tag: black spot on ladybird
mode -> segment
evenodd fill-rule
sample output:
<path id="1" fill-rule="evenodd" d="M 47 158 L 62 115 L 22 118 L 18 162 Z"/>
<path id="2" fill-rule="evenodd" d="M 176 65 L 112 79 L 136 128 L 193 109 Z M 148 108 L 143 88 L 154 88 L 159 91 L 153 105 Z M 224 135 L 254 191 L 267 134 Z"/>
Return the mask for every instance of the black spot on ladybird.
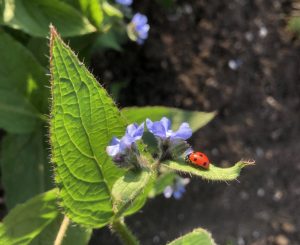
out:
<path id="1" fill-rule="evenodd" d="M 192 159 L 195 161 L 197 161 L 197 158 Z"/>

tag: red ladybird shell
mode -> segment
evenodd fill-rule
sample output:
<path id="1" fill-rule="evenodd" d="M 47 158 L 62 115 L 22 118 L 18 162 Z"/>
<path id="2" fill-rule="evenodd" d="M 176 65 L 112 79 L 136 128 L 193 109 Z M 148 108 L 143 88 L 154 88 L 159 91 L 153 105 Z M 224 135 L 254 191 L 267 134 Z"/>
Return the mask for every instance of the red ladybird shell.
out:
<path id="1" fill-rule="evenodd" d="M 209 168 L 209 164 L 210 162 L 208 158 L 204 153 L 200 152 L 194 152 L 190 154 L 189 153 L 188 158 L 189 162 L 196 165 L 204 168 L 207 169 Z"/>

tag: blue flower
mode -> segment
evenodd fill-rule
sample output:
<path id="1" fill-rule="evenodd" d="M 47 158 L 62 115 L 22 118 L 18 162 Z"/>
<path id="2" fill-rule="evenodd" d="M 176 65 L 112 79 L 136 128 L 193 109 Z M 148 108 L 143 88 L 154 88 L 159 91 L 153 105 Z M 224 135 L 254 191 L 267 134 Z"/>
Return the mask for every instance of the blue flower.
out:
<path id="1" fill-rule="evenodd" d="M 127 150 L 130 150 L 137 140 L 141 139 L 144 131 L 144 123 L 142 123 L 139 127 L 139 125 L 135 123 L 127 126 L 126 132 L 124 136 L 120 139 L 114 137 L 111 142 L 109 146 L 107 146 L 106 150 L 108 155 L 112 157 L 114 157 L 121 154 L 125 154 Z"/>
<path id="2" fill-rule="evenodd" d="M 148 33 L 150 29 L 150 27 L 148 23 L 148 17 L 140 13 L 136 13 L 133 17 L 129 25 L 130 29 L 129 27 L 129 36 L 139 44 L 143 44 L 144 42 L 148 37 Z M 134 33 L 130 33 L 131 30 Z"/>
<path id="3" fill-rule="evenodd" d="M 185 187 L 190 181 L 190 179 L 189 178 L 185 178 L 177 177 L 175 180 L 174 184 L 170 186 L 167 186 L 164 190 L 164 196 L 167 198 L 169 198 L 173 196 L 176 200 L 180 199 L 185 192 Z"/>
<path id="4" fill-rule="evenodd" d="M 116 3 L 126 6 L 130 6 L 132 4 L 133 0 L 116 0 Z"/>
<path id="5" fill-rule="evenodd" d="M 153 122 L 150 119 L 146 119 L 146 124 L 148 129 L 153 135 L 162 139 L 166 139 L 175 140 L 177 139 L 186 140 L 191 137 L 192 133 L 192 129 L 190 128 L 189 124 L 185 122 L 180 125 L 179 129 L 175 132 L 171 130 L 171 122 L 168 118 L 164 117 L 159 121 Z"/>
<path id="6" fill-rule="evenodd" d="M 176 131 L 171 130 L 171 122 L 168 118 L 164 117 L 160 121 L 152 122 L 150 119 L 146 119 L 146 124 L 149 131 L 157 138 L 158 142 L 158 147 L 160 151 L 159 157 L 161 161 L 171 159 L 175 159 L 181 156 L 190 147 L 186 141 L 192 135 L 192 131 L 188 123 L 185 122 L 181 124 L 178 130 Z"/>

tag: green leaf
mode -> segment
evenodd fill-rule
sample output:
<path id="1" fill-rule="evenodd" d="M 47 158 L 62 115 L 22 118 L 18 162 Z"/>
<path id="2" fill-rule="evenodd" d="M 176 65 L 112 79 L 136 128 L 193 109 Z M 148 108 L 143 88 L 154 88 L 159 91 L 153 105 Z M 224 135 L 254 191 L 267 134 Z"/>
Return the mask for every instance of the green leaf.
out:
<path id="1" fill-rule="evenodd" d="M 150 198 L 154 198 L 155 196 L 159 195 L 164 192 L 164 191 L 167 186 L 171 186 L 174 183 L 175 179 L 178 175 L 173 171 L 167 171 L 159 176 L 155 182 L 152 189 L 151 190 L 148 195 Z"/>
<path id="2" fill-rule="evenodd" d="M 210 233 L 203 229 L 199 228 L 197 228 L 191 232 L 167 244 L 168 245 L 197 245 L 195 244 L 202 245 L 215 245 L 215 243 Z"/>
<path id="3" fill-rule="evenodd" d="M 1 224 L 0 229 L 0 244 L 11 245 L 20 244 L 24 245 L 28 244 L 36 237 L 57 217 L 59 213 L 58 209 L 56 205 L 56 200 L 57 190 L 55 189 L 33 198 L 23 204 L 19 205 L 15 208 L 6 216 Z"/>
<path id="4" fill-rule="evenodd" d="M 16 133 L 26 133 L 30 132 L 34 130 L 36 125 L 39 118 L 39 115 L 35 109 L 30 103 L 30 102 L 21 95 L 17 93 L 6 90 L 0 89 L 0 128 L 4 128 L 7 132 Z"/>
<path id="5" fill-rule="evenodd" d="M 52 148 L 52 160 L 55 165 L 56 177 L 56 181 L 60 188 L 61 203 L 68 217 L 80 224 L 92 227 L 101 227 L 107 224 L 113 215 L 113 211 L 111 197 L 111 190 L 114 183 L 117 179 L 123 175 L 124 170 L 116 167 L 106 153 L 106 147 L 114 136 L 119 137 L 124 134 L 125 128 L 125 123 L 114 103 L 107 93 L 97 82 L 66 44 L 64 44 L 54 28 L 52 26 L 51 31 L 50 49 L 51 53 L 50 63 L 52 78 L 52 108 L 51 115 L 50 136 Z"/>
<path id="6" fill-rule="evenodd" d="M 13 208 L 17 204 L 23 202 L 32 197 L 47 190 L 51 187 L 53 187 L 51 176 L 50 166 L 47 158 L 48 154 L 47 154 L 45 145 L 44 132 L 39 124 L 37 129 L 30 134 L 24 134 L 20 135 L 12 134 L 7 134 L 2 141 L 1 154 L 1 163 L 2 181 L 5 191 L 6 204 L 9 209 Z"/>
<path id="7" fill-rule="evenodd" d="M 206 113 L 208 112 L 189 111 L 175 108 L 168 107 L 158 106 L 149 106 L 145 107 L 132 107 L 122 108 L 122 112 L 127 119 L 128 119 L 130 123 L 135 122 L 140 123 L 144 121 L 147 117 L 153 121 L 160 120 L 164 116 L 168 118 L 172 121 L 172 128 L 177 130 L 181 123 L 185 121 L 189 123 L 193 131 L 197 130 L 204 126 L 214 118 L 215 112 Z"/>
<path id="8" fill-rule="evenodd" d="M 4 23 L 12 28 L 19 29 L 33 36 L 44 37 L 48 36 L 48 28 L 51 23 L 57 26 L 57 27 L 63 36 L 75 36 L 95 32 L 96 28 L 88 22 L 89 21 L 74 8 L 60 0 L 5 0 L 4 15 L 3 13 Z"/>
<path id="9" fill-rule="evenodd" d="M 55 239 L 64 216 L 60 214 L 56 203 L 57 193 L 57 188 L 37 196 L 29 200 L 23 204 L 17 206 L 4 218 L 3 223 L 0 224 L 0 244 L 11 245 L 20 244 L 24 245 L 28 244 L 33 245 L 53 245 Z M 86 245 L 91 237 L 91 230 L 87 229 L 71 224 L 67 231 L 64 239 L 62 245 Z"/>
<path id="10" fill-rule="evenodd" d="M 20 96 L 19 100 L 27 98 L 31 103 L 39 112 L 44 113 L 48 111 L 48 103 L 47 99 L 48 95 L 48 89 L 45 87 L 47 79 L 45 75 L 46 71 L 36 60 L 30 52 L 2 30 L 0 28 L 0 51 L 1 55 L 0 64 L 0 90 L 8 90 L 12 93 L 18 93 Z M 0 117 L 2 117 L 1 113 Z"/>
<path id="11" fill-rule="evenodd" d="M 70 224 L 67 230 L 63 240 L 62 245 L 87 245 L 90 239 L 92 231 L 92 229 L 87 229 L 74 224 Z M 58 215 L 56 219 L 55 219 L 44 229 L 42 233 L 33 240 L 30 244 L 31 245 L 53 245 L 61 225 L 63 219 L 63 215 Z"/>
<path id="12" fill-rule="evenodd" d="M 300 32 L 300 17 L 298 16 L 295 16 L 291 17 L 288 21 L 288 27 L 291 31 L 296 32 L 299 34 Z"/>
<path id="13" fill-rule="evenodd" d="M 122 47 L 120 45 L 120 39 L 117 33 L 112 29 L 109 30 L 109 31 L 98 36 L 98 37 L 96 40 L 95 46 L 96 48 L 107 49 L 105 48 L 113 49 L 117 51 L 122 51 Z"/>
<path id="14" fill-rule="evenodd" d="M 123 18 L 123 13 L 117 8 L 111 4 L 106 1 L 105 0 L 102 4 L 103 11 L 109 16 L 112 17 Z"/>
<path id="15" fill-rule="evenodd" d="M 245 162 L 241 161 L 237 163 L 231 167 L 225 168 L 221 168 L 216 166 L 212 164 L 209 165 L 209 169 L 208 170 L 202 169 L 202 168 L 190 165 L 184 162 L 167 161 L 163 163 L 163 166 L 167 167 L 167 168 L 181 172 L 188 173 L 197 176 L 201 177 L 204 179 L 210 180 L 229 181 L 237 179 L 242 169 L 243 168 L 247 166 L 254 165 L 254 162 Z"/>
<path id="16" fill-rule="evenodd" d="M 124 176 L 123 176 L 117 180 L 113 187 L 112 191 L 114 207 L 116 215 L 116 219 L 124 214 L 129 215 L 136 212 L 142 207 L 146 200 L 151 186 L 153 182 L 154 176 L 149 170 L 143 170 L 139 172 L 129 170 Z"/>

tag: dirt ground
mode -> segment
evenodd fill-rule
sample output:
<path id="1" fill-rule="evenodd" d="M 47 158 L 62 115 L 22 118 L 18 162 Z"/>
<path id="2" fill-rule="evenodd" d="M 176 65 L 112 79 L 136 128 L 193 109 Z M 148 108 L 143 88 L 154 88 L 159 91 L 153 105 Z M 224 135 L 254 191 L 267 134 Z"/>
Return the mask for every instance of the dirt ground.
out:
<path id="1" fill-rule="evenodd" d="M 166 199 L 162 196 L 149 201 L 141 211 L 127 219 L 128 224 L 140 239 L 143 245 L 163 244 L 197 227 L 203 227 L 211 231 L 218 244 L 257 245 L 274 244 L 279 245 L 300 244 L 300 146 L 300 40 L 286 29 L 286 18 L 291 9 L 291 1 L 277 0 L 255 0 L 211 1 L 207 0 L 187 1 L 177 1 L 177 5 L 170 9 L 163 9 L 152 0 L 135 3 L 134 8 L 148 15 L 151 26 L 150 37 L 144 46 L 138 47 L 134 44 L 128 44 L 123 53 L 111 52 L 95 55 L 92 67 L 96 75 L 106 82 L 106 86 L 110 87 L 118 82 L 122 82 L 128 86 L 122 89 L 117 99 L 120 107 L 136 105 L 164 105 L 203 111 L 218 111 L 218 116 L 208 125 L 195 134 L 190 142 L 195 148 L 205 152 L 212 161 L 222 166 L 227 166 L 241 159 L 256 159 L 256 166 L 244 170 L 238 182 L 226 183 L 209 182 L 194 178 L 187 188 L 187 192 L 180 201 Z M 111 235 L 108 229 L 102 229 L 95 232 L 90 244 L 119 244 L 117 239 Z"/>

